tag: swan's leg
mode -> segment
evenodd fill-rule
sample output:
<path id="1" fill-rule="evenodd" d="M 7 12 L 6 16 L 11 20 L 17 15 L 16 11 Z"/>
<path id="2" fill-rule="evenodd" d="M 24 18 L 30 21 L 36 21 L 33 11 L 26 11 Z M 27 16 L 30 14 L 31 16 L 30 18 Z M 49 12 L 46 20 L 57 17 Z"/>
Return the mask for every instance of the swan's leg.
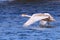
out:
<path id="1" fill-rule="evenodd" d="M 51 26 L 49 21 L 48 23 L 47 21 L 47 27 L 50 27 Z"/>
<path id="2" fill-rule="evenodd" d="M 41 20 L 40 23 L 41 28 L 42 27 L 46 27 L 47 21 Z"/>
<path id="3" fill-rule="evenodd" d="M 48 27 L 50 25 L 49 21 L 48 23 L 47 21 Z"/>

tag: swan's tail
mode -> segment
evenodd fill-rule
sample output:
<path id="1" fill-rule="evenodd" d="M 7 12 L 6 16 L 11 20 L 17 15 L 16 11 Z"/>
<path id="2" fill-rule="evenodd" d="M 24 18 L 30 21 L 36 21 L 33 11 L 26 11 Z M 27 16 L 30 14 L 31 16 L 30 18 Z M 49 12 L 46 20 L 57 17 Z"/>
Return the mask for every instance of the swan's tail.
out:
<path id="1" fill-rule="evenodd" d="M 23 17 L 30 17 L 32 16 L 25 14 L 20 15 Z"/>
<path id="2" fill-rule="evenodd" d="M 44 14 L 49 16 L 51 21 L 57 21 L 52 17 L 54 16 L 52 16 L 48 13 L 44 13 Z"/>

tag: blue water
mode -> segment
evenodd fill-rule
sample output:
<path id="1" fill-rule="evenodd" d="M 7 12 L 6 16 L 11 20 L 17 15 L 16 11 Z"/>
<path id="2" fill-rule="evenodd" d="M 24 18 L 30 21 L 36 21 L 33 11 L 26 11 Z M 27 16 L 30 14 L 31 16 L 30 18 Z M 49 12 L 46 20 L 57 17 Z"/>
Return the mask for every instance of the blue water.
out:
<path id="1" fill-rule="evenodd" d="M 15 3 L 3 4 L 1 5 L 0 3 L 0 40 L 60 40 L 60 2 L 40 2 L 42 3 L 38 2 L 40 3 L 31 2 L 27 3 L 23 4 L 25 3 Z M 45 13 L 43 12 L 47 12 L 51 14 L 56 20 L 56 22 L 52 22 L 51 25 L 54 27 L 50 28 L 44 28 L 46 29 L 42 28 L 42 30 L 40 30 L 38 29 L 39 30 L 28 28 L 31 27 L 36 27 L 37 28 L 38 27 L 38 23 L 39 22 L 35 23 L 27 28 L 26 28 L 22 26 L 29 18 L 24 18 L 20 16 L 23 12 L 24 13 L 31 15 L 35 13 Z"/>

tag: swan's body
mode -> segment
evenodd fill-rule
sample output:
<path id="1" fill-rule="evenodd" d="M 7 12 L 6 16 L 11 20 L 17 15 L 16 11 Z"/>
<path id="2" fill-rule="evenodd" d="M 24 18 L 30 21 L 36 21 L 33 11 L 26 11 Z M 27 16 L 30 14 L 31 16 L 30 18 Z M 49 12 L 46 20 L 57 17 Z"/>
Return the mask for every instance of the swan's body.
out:
<path id="1" fill-rule="evenodd" d="M 31 16 L 24 14 L 21 15 L 24 17 L 30 17 L 30 18 L 26 23 L 25 22 L 23 26 L 28 26 L 38 21 L 40 21 L 41 26 L 42 25 L 46 25 L 47 22 L 51 22 L 56 20 L 48 13 L 40 14 L 42 13 L 36 13 L 38 14 L 34 14 Z"/>

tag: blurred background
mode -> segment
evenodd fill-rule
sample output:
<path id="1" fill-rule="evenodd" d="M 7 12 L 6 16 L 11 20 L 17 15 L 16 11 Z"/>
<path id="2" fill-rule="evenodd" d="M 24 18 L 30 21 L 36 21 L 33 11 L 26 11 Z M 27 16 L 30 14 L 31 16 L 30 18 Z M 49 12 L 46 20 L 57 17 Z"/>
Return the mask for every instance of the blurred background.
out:
<path id="1" fill-rule="evenodd" d="M 0 0 L 0 3 L 7 2 L 13 2 L 15 1 L 18 2 L 16 1 L 21 2 L 40 2 L 45 1 L 43 2 L 54 1 L 60 1 L 60 0 Z"/>
<path id="2" fill-rule="evenodd" d="M 60 40 L 60 0 L 0 0 L 0 40 Z M 47 27 L 40 29 L 38 29 L 40 26 L 39 27 L 39 22 L 37 22 L 33 24 L 28 27 L 27 28 L 23 27 L 23 24 L 30 18 L 21 17 L 21 14 L 25 13 L 26 14 L 31 15 L 37 13 L 46 13 L 46 12 L 51 14 L 56 20 L 55 22 L 51 22 L 50 25 L 53 27 L 47 28 Z M 34 28 L 38 28 L 36 29 L 32 29 Z"/>

